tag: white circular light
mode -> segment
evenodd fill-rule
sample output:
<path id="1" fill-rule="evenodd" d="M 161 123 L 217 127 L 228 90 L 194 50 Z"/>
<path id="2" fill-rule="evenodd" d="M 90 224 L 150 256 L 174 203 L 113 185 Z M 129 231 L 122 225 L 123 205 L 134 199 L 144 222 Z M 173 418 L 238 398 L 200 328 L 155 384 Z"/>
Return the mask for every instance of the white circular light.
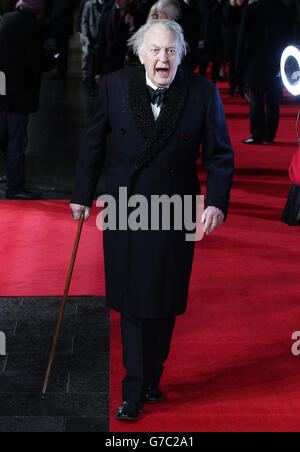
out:
<path id="1" fill-rule="evenodd" d="M 296 96 L 300 95 L 300 49 L 294 46 L 288 46 L 284 51 L 282 55 L 281 62 L 281 73 L 283 82 L 288 91 L 293 95 Z M 286 73 L 286 63 L 289 58 L 294 58 L 298 65 L 297 71 L 293 74 L 293 78 L 298 81 L 292 85 Z"/>

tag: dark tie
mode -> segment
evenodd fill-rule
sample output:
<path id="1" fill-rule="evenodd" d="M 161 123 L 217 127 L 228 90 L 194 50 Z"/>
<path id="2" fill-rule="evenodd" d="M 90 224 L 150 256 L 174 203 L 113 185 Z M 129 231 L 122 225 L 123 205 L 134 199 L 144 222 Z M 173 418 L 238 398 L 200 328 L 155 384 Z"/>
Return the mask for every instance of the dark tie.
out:
<path id="1" fill-rule="evenodd" d="M 150 95 L 151 102 L 153 105 L 157 105 L 159 107 L 162 105 L 166 98 L 168 90 L 168 88 L 164 88 L 155 90 L 151 87 L 148 85 L 147 84 L 147 88 Z"/>

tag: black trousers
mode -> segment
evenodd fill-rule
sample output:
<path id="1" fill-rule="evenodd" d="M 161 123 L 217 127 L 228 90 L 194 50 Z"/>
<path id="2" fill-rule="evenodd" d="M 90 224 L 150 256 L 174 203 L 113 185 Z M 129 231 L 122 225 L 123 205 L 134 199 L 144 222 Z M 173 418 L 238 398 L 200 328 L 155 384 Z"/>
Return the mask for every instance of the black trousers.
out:
<path id="1" fill-rule="evenodd" d="M 123 382 L 123 400 L 140 403 L 143 397 L 145 389 L 149 386 L 157 387 L 161 379 L 164 369 L 164 365 L 169 355 L 172 337 L 175 324 L 175 318 L 151 319 L 138 319 L 121 315 L 121 327 L 123 351 L 123 361 L 127 374 Z"/>
<path id="2" fill-rule="evenodd" d="M 28 143 L 28 133 L 27 131 L 29 119 L 29 115 L 0 112 L 0 149 L 4 152 L 6 160 L 6 171 L 7 179 L 6 192 L 7 196 L 14 196 L 19 191 L 23 189 L 25 184 L 25 153 Z"/>
<path id="3" fill-rule="evenodd" d="M 282 93 L 281 84 L 279 80 L 276 80 L 265 89 L 258 88 L 251 91 L 251 105 L 250 109 L 251 125 L 251 133 L 255 140 L 260 141 L 268 140 L 273 141 L 276 136 L 279 124 L 280 112 L 280 104 Z"/>
<path id="4" fill-rule="evenodd" d="M 61 77 L 65 77 L 67 74 L 68 70 L 69 48 L 69 36 L 64 36 L 66 37 L 58 37 L 55 39 L 56 47 L 57 52 L 60 54 L 57 64 L 57 69 L 58 73 Z"/>

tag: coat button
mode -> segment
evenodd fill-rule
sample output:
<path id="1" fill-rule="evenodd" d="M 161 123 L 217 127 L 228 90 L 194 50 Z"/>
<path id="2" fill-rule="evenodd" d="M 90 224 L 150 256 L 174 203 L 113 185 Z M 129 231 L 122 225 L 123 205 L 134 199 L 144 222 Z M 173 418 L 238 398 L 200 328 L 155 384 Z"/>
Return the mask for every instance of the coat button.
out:
<path id="1" fill-rule="evenodd" d="M 189 139 L 189 137 L 185 135 L 181 135 L 181 137 L 184 141 L 188 141 Z"/>
<path id="2" fill-rule="evenodd" d="M 173 168 L 169 168 L 167 169 L 169 174 L 173 174 L 174 173 L 174 169 Z"/>
<path id="3" fill-rule="evenodd" d="M 121 131 L 124 136 L 127 132 L 126 129 L 122 128 Z"/>

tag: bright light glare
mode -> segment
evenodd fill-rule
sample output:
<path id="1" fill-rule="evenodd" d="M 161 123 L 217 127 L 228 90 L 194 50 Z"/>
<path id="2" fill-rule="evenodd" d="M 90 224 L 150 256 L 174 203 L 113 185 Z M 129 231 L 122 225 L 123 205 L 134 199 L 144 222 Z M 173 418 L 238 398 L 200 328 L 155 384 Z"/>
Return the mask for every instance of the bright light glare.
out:
<path id="1" fill-rule="evenodd" d="M 293 95 L 296 96 L 300 95 L 300 51 L 297 47 L 293 46 L 288 46 L 285 50 L 282 55 L 281 62 L 281 73 L 283 82 L 288 91 Z M 291 73 L 287 73 L 288 67 L 287 63 L 290 58 L 294 58 L 297 69 Z M 295 80 L 295 83 L 292 83 L 292 80 Z M 288 66 L 292 68 L 292 65 Z"/>

